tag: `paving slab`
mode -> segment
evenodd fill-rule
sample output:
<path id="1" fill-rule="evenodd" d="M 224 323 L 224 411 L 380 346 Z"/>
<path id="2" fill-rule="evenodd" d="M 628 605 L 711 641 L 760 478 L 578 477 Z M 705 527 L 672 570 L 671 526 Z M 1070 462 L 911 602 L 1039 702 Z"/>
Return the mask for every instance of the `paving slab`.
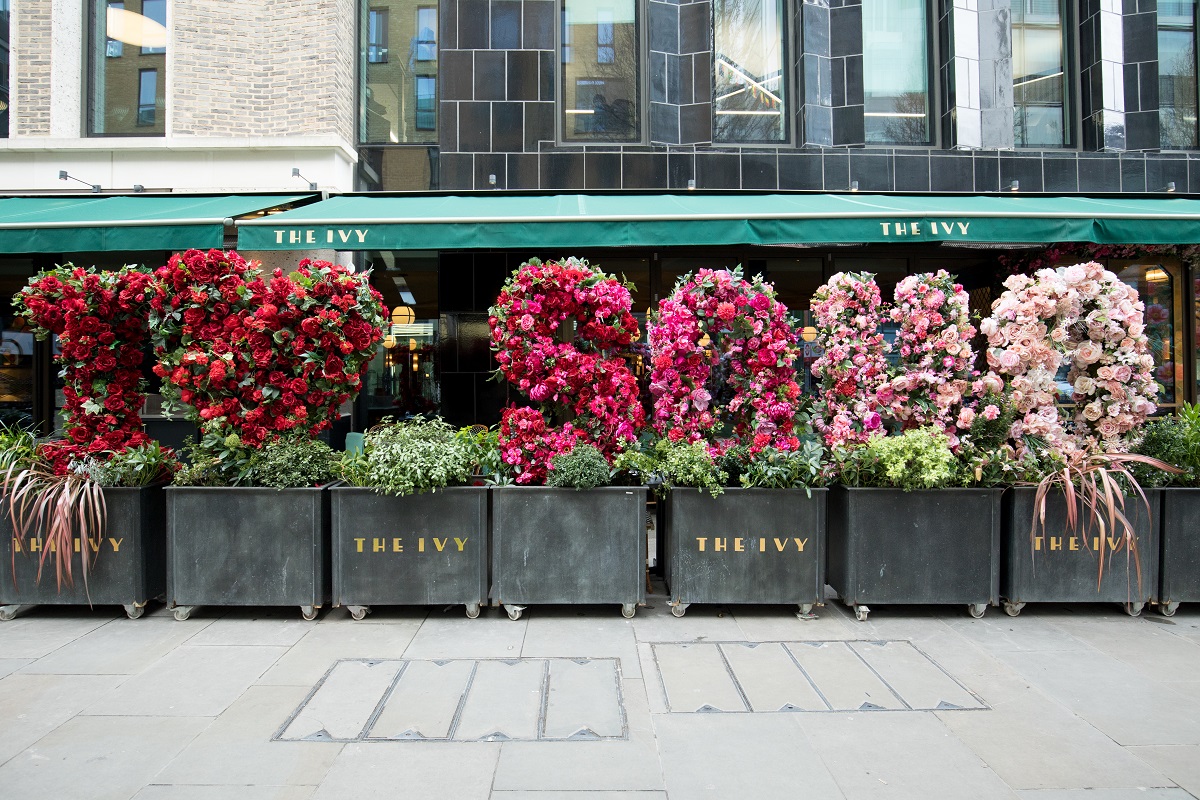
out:
<path id="1" fill-rule="evenodd" d="M 814 608 L 815 619 L 799 620 L 796 615 L 799 608 L 795 605 L 747 605 L 728 605 L 728 610 L 734 618 L 740 632 L 734 639 L 753 642 L 775 641 L 826 640 L 857 638 L 858 634 L 847 622 L 844 616 L 835 612 L 828 606 Z M 688 615 L 694 612 L 689 608 Z"/>
<path id="2" fill-rule="evenodd" d="M 449 737 L 477 663 L 469 658 L 445 661 L 408 661 L 398 681 L 387 698 L 381 713 L 367 734 L 369 739 L 444 739 Z"/>
<path id="3" fill-rule="evenodd" d="M 25 669 L 25 673 L 42 673 L 88 675 L 110 674 L 129 675 L 141 672 L 207 627 L 210 622 L 178 622 L 169 618 L 145 618 L 137 620 L 115 620 L 74 640 L 41 658 Z"/>
<path id="4" fill-rule="evenodd" d="M 990 614 L 979 620 L 958 618 L 946 620 L 945 625 L 988 652 L 1080 651 L 1087 652 L 1092 649 L 1088 644 L 1067 634 L 1053 623 L 1051 618 L 1040 614 L 1035 606 L 1029 606 L 1015 619 L 1003 614 Z"/>
<path id="5" fill-rule="evenodd" d="M 640 609 L 633 620 L 634 631 L 638 642 L 675 642 L 711 640 L 716 641 L 735 641 L 742 638 L 742 632 L 733 614 L 726 607 L 714 605 L 701 605 L 690 607 L 683 618 L 672 617 L 666 597 L 655 597 L 652 608 Z"/>
<path id="6" fill-rule="evenodd" d="M 33 663 L 35 659 L 31 658 L 0 658 L 0 679 L 20 670 L 24 667 Z"/>
<path id="7" fill-rule="evenodd" d="M 720 649 L 752 711 L 759 712 L 790 711 L 824 711 L 830 708 L 816 690 L 785 647 L 779 642 L 758 643 L 727 643 L 720 645 Z"/>
<path id="8" fill-rule="evenodd" d="M 987 707 L 980 699 L 972 694 L 961 684 L 907 641 L 886 641 L 848 642 L 849 647 L 912 709 L 978 709 Z"/>
<path id="9" fill-rule="evenodd" d="M 5 762 L 115 689 L 122 679 L 116 676 L 81 676 L 27 675 L 17 673 L 0 680 L 0 758 L 0 764 Z"/>
<path id="10" fill-rule="evenodd" d="M 215 717 L 223 712 L 282 656 L 286 649 L 281 647 L 221 646 L 194 647 L 185 645 L 177 648 L 144 671 L 126 680 L 119 688 L 99 699 L 85 710 L 85 714 L 103 716 L 148 716 Z"/>
<path id="11" fill-rule="evenodd" d="M 331 669 L 280 736 L 281 739 L 297 741 L 355 741 L 365 734 L 378 708 L 404 666 L 404 662 L 393 660 L 341 660 Z"/>
<path id="12" fill-rule="evenodd" d="M 637 653 L 637 644 L 633 622 L 607 612 L 603 614 L 579 612 L 573 613 L 556 609 L 545 611 L 539 609 L 539 613 L 529 617 L 520 652 L 523 657 L 615 657 L 619 659 L 622 676 L 629 678 L 641 678 L 641 673 Z"/>
<path id="13" fill-rule="evenodd" d="M 231 786 L 177 785 L 152 785 L 144 788 L 134 796 L 132 800 L 309 800 L 317 788 L 314 786 L 269 786 L 253 785 Z"/>
<path id="14" fill-rule="evenodd" d="M 243 645 L 292 646 L 309 633 L 316 623 L 298 617 L 295 610 L 290 608 L 234 608 L 219 619 L 213 621 L 188 641 L 193 645 Z"/>
<path id="15" fill-rule="evenodd" d="M 1127 747 L 1128 752 L 1145 762 L 1182 788 L 1200 798 L 1200 746 L 1188 745 L 1162 745 L 1162 746 Z"/>
<path id="16" fill-rule="evenodd" d="M 493 791 L 490 796 L 490 800 L 668 800 L 666 793 L 661 791 Z"/>
<path id="17" fill-rule="evenodd" d="M 745 712 L 749 708 L 719 648 L 707 643 L 657 644 L 654 649 L 658 670 L 667 698 L 669 709 L 674 712 Z"/>
<path id="18" fill-rule="evenodd" d="M 1139 800 L 1195 800 L 1191 794 L 1181 789 L 1173 788 L 1158 788 L 1156 789 L 1140 789 L 1133 794 L 1128 790 L 1098 789 L 1048 790 L 1022 790 L 1017 792 L 1017 796 L 1023 800 L 1130 800 L 1135 797 Z"/>
<path id="19" fill-rule="evenodd" d="M 1156 769 L 1132 750 L 1122 747 L 1106 735 L 1017 676 L 1011 674 L 977 678 L 972 685 L 988 698 L 991 712 L 939 712 L 938 717 L 951 732 L 994 770 L 1011 787 L 1018 789 L 1068 788 L 1087 786 L 1132 790 L 1140 787 L 1173 785 L 1167 773 Z"/>
<path id="20" fill-rule="evenodd" d="M 120 717 L 77 717 L 69 720 L 0 767 L 0 783 L 7 798 L 63 798 L 86 797 L 90 800 L 127 800 L 151 781 L 158 772 L 211 722 L 208 718 L 124 716 Z"/>
<path id="21" fill-rule="evenodd" d="M 155 776 L 155 784 L 216 785 L 263 792 L 276 791 L 288 796 L 282 787 L 303 785 L 313 788 L 322 781 L 341 749 L 341 744 L 271 741 L 281 722 L 306 698 L 303 687 L 275 686 L 252 686 L 194 739 Z"/>
<path id="22" fill-rule="evenodd" d="M 786 715 L 803 729 L 809 741 L 847 800 L 865 800 L 872 798 L 927 800 L 1014 800 L 1014 793 L 995 772 L 951 733 L 935 715 L 927 712 L 898 711 L 892 713 L 800 714 Z M 963 714 L 990 714 L 986 712 L 955 712 Z"/>
<path id="23" fill-rule="evenodd" d="M 547 792 L 577 790 L 583 788 L 598 791 L 662 791 L 664 787 L 658 749 L 642 681 L 627 679 L 621 684 L 629 731 L 627 740 L 514 742 L 504 743 L 496 771 L 494 786 L 495 791 L 526 791 Z"/>
<path id="24" fill-rule="evenodd" d="M 500 741 L 515 739 L 539 739 L 543 699 L 548 668 L 547 662 L 541 659 L 485 660 L 478 663 L 456 727 L 452 734 L 455 739 Z"/>
<path id="25" fill-rule="evenodd" d="M 6 658 L 40 658 L 115 620 L 115 613 L 106 614 L 102 612 L 83 614 L 66 609 L 38 607 L 25 613 L 13 620 L 0 622 L 0 652 Z"/>
<path id="26" fill-rule="evenodd" d="M 870 668 L 846 642 L 802 642 L 785 645 L 830 708 L 842 711 L 865 710 L 896 710 L 905 708 L 905 704 Z"/>
<path id="27" fill-rule="evenodd" d="M 401 658 L 421 625 L 421 620 L 406 620 L 386 625 L 372 625 L 353 624 L 348 620 L 341 624 L 320 624 L 311 626 L 307 634 L 287 651 L 258 682 L 273 685 L 303 685 L 310 688 L 320 680 L 337 660 L 346 658 L 391 659 Z"/>
<path id="28" fill-rule="evenodd" d="M 1190 675 L 1200 661 L 1200 640 L 1195 641 L 1174 635 L 1171 629 L 1177 626 L 1173 619 L 1149 616 L 1145 619 L 1136 619 L 1121 615 L 1099 618 L 1092 616 L 1064 616 L 1054 619 L 1053 625 L 1071 636 L 1119 660 L 1136 667 L 1149 677 L 1158 681 L 1168 675 Z M 1146 624 L 1152 619 L 1160 620 L 1159 624 Z"/>
<path id="29" fill-rule="evenodd" d="M 841 800 L 845 797 L 797 721 L 799 714 L 741 715 L 669 714 L 654 717 L 668 797 L 688 800 L 742 798 L 761 800 Z"/>
<path id="30" fill-rule="evenodd" d="M 489 800 L 501 744 L 485 742 L 459 743 L 407 742 L 401 745 L 370 743 L 345 744 L 326 777 L 313 796 L 313 800 L 362 800 L 366 798 L 387 798 L 432 797 L 459 800 Z"/>
<path id="31" fill-rule="evenodd" d="M 549 662 L 542 739 L 557 739 L 624 738 L 626 733 L 624 712 L 620 692 L 620 677 L 615 660 L 609 659 L 586 660 L 554 659 Z"/>
<path id="32" fill-rule="evenodd" d="M 529 619 L 525 618 L 515 621 L 494 614 L 486 619 L 471 620 L 464 616 L 431 615 L 422 622 L 403 654 L 407 659 L 492 658 L 516 658 L 522 654 L 522 644 Z"/>

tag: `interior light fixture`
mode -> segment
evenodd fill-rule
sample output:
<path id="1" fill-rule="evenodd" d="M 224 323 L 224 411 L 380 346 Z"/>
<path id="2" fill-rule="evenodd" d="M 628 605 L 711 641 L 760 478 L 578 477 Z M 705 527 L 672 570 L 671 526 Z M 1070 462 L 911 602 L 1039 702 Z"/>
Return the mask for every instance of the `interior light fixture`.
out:
<path id="1" fill-rule="evenodd" d="M 382 343 L 384 347 L 389 350 L 395 347 L 397 343 L 395 337 L 389 334 L 384 337 Z"/>
<path id="2" fill-rule="evenodd" d="M 134 46 L 146 48 L 166 48 L 168 43 L 168 33 L 166 28 L 160 23 L 141 14 L 110 6 L 106 10 L 106 24 L 105 37 Z"/>
<path id="3" fill-rule="evenodd" d="M 309 180 L 301 174 L 298 167 L 292 167 L 292 177 L 299 177 L 307 182 L 310 191 L 316 191 L 318 187 L 317 183 Z"/>
<path id="4" fill-rule="evenodd" d="M 99 193 L 102 187 L 98 184 L 94 184 L 70 175 L 66 170 L 60 170 L 58 174 L 59 180 L 73 180 L 84 185 L 88 185 L 93 193 Z"/>
<path id="5" fill-rule="evenodd" d="M 1161 283 L 1169 281 L 1170 277 L 1166 271 L 1159 267 L 1155 267 L 1146 271 L 1145 278 L 1148 282 L 1155 283 Z"/>
<path id="6" fill-rule="evenodd" d="M 813 342 L 817 337 L 817 329 L 813 326 L 806 326 L 802 329 L 801 336 L 802 340 L 806 342 Z"/>
<path id="7" fill-rule="evenodd" d="M 407 325 L 412 324 L 415 320 L 415 313 L 413 309 L 407 306 L 396 306 L 391 313 L 391 322 L 395 325 Z"/>

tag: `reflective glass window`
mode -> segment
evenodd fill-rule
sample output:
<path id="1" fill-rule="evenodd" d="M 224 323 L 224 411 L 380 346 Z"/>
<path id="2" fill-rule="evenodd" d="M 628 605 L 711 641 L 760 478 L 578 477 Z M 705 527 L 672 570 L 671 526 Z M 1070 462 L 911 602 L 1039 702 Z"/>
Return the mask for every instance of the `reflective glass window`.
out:
<path id="1" fill-rule="evenodd" d="M 0 138 L 5 138 L 9 136 L 9 115 L 10 35 L 10 0 L 0 0 Z"/>
<path id="2" fill-rule="evenodd" d="M 437 142 L 438 11 L 436 7 L 407 0 L 385 0 L 365 9 L 362 19 L 362 47 L 360 55 L 360 141 L 372 144 L 428 144 Z"/>
<path id="3" fill-rule="evenodd" d="M 929 144 L 931 140 L 930 109 L 929 31 L 925 0 L 864 0 L 862 7 L 863 23 L 863 57 L 864 121 L 866 142 L 914 145 Z"/>
<path id="4" fill-rule="evenodd" d="M 562 138 L 567 141 L 635 141 L 640 139 L 640 68 L 636 0 L 562 0 L 562 61 L 561 78 Z"/>
<path id="5" fill-rule="evenodd" d="M 1019 0 L 1012 5 L 1012 53 L 1015 144 L 1019 147 L 1062 147 L 1071 143 L 1067 112 L 1066 55 L 1062 4 L 1057 0 Z"/>
<path id="6" fill-rule="evenodd" d="M 165 63 L 168 37 L 165 0 L 125 0 L 118 2 L 91 0 L 89 62 L 88 135 L 163 135 L 165 131 Z"/>
<path id="7" fill-rule="evenodd" d="M 1158 44 L 1160 140 L 1162 148 L 1177 149 L 1195 148 L 1197 144 L 1197 59 L 1195 45 L 1196 0 L 1161 0 L 1158 4 Z"/>
<path id="8" fill-rule="evenodd" d="M 1184 327 L 1180 324 L 1182 313 L 1182 284 L 1179 267 L 1174 264 L 1138 263 L 1124 267 L 1112 266 L 1122 281 L 1135 288 L 1145 307 L 1143 316 L 1146 334 L 1155 365 L 1154 378 L 1162 388 L 1155 402 L 1162 407 L 1173 407 L 1183 400 L 1182 396 L 1184 363 L 1181 357 Z"/>
<path id="9" fill-rule="evenodd" d="M 782 0 L 714 0 L 714 140 L 720 142 L 776 142 L 785 140 L 787 135 L 784 29 Z"/>

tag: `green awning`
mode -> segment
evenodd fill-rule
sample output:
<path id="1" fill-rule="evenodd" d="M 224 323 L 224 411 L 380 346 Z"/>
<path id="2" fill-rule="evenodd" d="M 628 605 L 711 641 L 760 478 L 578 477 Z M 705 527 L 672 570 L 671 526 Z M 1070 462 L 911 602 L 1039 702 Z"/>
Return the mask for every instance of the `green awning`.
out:
<path id="1" fill-rule="evenodd" d="M 203 197 L 177 195 L 139 195 L 131 196 L 56 197 L 45 196 L 0 198 L 0 253 L 63 253 L 101 251 L 172 250 L 219 248 L 223 246 L 225 224 L 229 219 L 304 199 L 312 195 L 235 195 Z"/>
<path id="2" fill-rule="evenodd" d="M 671 195 L 630 194 L 526 196 L 495 193 L 464 195 L 343 195 L 272 216 L 239 223 L 239 248 L 258 250 L 332 249 L 372 250 L 496 248 L 562 248 L 750 244 L 763 245 L 912 242 L 1015 243 L 1084 242 L 1116 244 L 1200 243 L 1200 200 L 1180 198 L 1102 198 L 1030 196 L 928 196 L 729 194 L 692 193 Z"/>

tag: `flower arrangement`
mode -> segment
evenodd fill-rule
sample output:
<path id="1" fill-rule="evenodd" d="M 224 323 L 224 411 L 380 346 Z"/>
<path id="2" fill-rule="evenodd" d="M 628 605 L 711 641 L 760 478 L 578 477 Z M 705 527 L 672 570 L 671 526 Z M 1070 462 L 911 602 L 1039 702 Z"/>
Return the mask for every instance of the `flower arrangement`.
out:
<path id="1" fill-rule="evenodd" d="M 477 440 L 469 430 L 457 431 L 441 419 L 425 420 L 420 418 L 397 423 L 388 418 L 367 432 L 364 438 L 362 453 L 343 454 L 340 468 L 342 477 L 351 485 L 372 488 L 376 493 L 402 496 L 436 491 L 449 485 L 464 484 L 468 481 L 475 461 Z"/>
<path id="2" fill-rule="evenodd" d="M 514 469 L 517 484 L 544 483 L 549 465 L 555 455 L 569 451 L 580 441 L 594 445 L 610 460 L 623 444 L 634 441 L 645 421 L 636 379 L 620 353 L 638 338 L 638 325 L 631 312 L 632 298 L 629 289 L 618 279 L 579 259 L 569 258 L 561 262 L 532 260 L 519 267 L 504 285 L 489 313 L 489 326 L 499 374 L 537 404 L 538 408 L 510 406 L 502 412 L 499 441 L 503 461 Z M 555 416 L 562 424 L 556 426 L 546 418 Z"/>
<path id="3" fill-rule="evenodd" d="M 839 451 L 839 472 L 844 485 L 898 488 L 904 491 L 946 488 L 954 483 L 960 470 L 959 462 L 951 448 L 948 436 L 937 426 L 909 429 L 898 435 L 872 437 L 866 444 Z"/>
<path id="4" fill-rule="evenodd" d="M 44 340 L 52 334 L 59 336 L 61 374 L 63 378 L 65 440 L 42 443 L 40 451 L 56 476 L 68 474 L 72 461 L 147 445 L 151 440 L 143 431 L 139 413 L 144 400 L 143 351 L 150 334 L 146 323 L 152 291 L 152 276 L 130 265 L 114 271 L 91 270 L 67 265 L 40 273 L 16 297 L 13 303 L 34 329 L 36 337 Z"/>
<path id="5" fill-rule="evenodd" d="M 745 280 L 739 267 L 732 270 L 703 270 L 681 279 L 670 296 L 662 301 L 649 326 L 652 370 L 650 379 L 654 405 L 654 429 L 675 443 L 714 439 L 721 429 L 731 430 L 734 438 L 723 446 L 743 441 L 753 454 L 767 447 L 790 451 L 801 447 L 794 423 L 802 390 L 795 379 L 794 363 L 799 355 L 798 336 L 784 305 L 776 299 L 773 288 L 756 276 L 752 281 Z"/>
<path id="6" fill-rule="evenodd" d="M 988 365 L 1010 377 L 1012 403 L 1021 417 L 1013 426 L 1013 438 L 1020 444 L 1027 435 L 1042 437 L 1050 448 L 1071 457 L 1073 453 L 1125 451 L 1136 428 L 1156 409 L 1151 399 L 1159 390 L 1151 375 L 1154 360 L 1148 349 L 1143 320 L 1143 308 L 1136 291 L 1096 262 L 1039 271 L 1032 277 L 1014 274 L 1005 281 L 1006 290 L 993 305 L 992 315 L 981 323 L 981 331 L 988 337 Z M 1069 364 L 1068 380 L 1076 406 L 1070 432 L 1066 430 L 1055 402 L 1057 398 L 1056 375 L 1063 362 Z"/>
<path id="7" fill-rule="evenodd" d="M 295 430 L 314 436 L 329 426 L 340 405 L 359 391 L 363 374 L 382 336 L 383 313 L 381 299 L 363 275 L 353 275 L 340 265 L 304 259 L 290 275 L 276 269 L 271 276 L 256 275 L 256 265 L 231 252 L 193 250 L 174 255 L 156 274 L 151 319 L 158 362 L 153 371 L 165 380 L 163 392 L 167 407 L 180 403 L 191 407 L 189 414 L 206 430 L 223 436 L 236 435 L 242 445 L 257 449 L 271 436 Z"/>
<path id="8" fill-rule="evenodd" d="M 946 432 L 952 446 L 958 446 L 958 431 L 969 429 L 974 418 L 974 403 L 970 402 L 975 354 L 971 342 L 977 331 L 970 321 L 969 295 L 944 269 L 937 272 L 912 275 L 900 281 L 895 290 L 895 302 L 888 315 L 899 327 L 893 348 L 899 355 L 897 374 L 889 383 L 893 395 L 892 414 L 901 421 L 905 429 L 932 425 Z"/>
<path id="9" fill-rule="evenodd" d="M 883 413 L 894 400 L 888 379 L 886 355 L 890 350 L 879 328 L 881 317 L 881 293 L 871 273 L 837 273 L 814 293 L 811 304 L 823 353 L 812 365 L 812 374 L 821 381 L 820 401 L 813 422 L 829 447 L 866 442 L 871 436 L 882 433 Z"/>

